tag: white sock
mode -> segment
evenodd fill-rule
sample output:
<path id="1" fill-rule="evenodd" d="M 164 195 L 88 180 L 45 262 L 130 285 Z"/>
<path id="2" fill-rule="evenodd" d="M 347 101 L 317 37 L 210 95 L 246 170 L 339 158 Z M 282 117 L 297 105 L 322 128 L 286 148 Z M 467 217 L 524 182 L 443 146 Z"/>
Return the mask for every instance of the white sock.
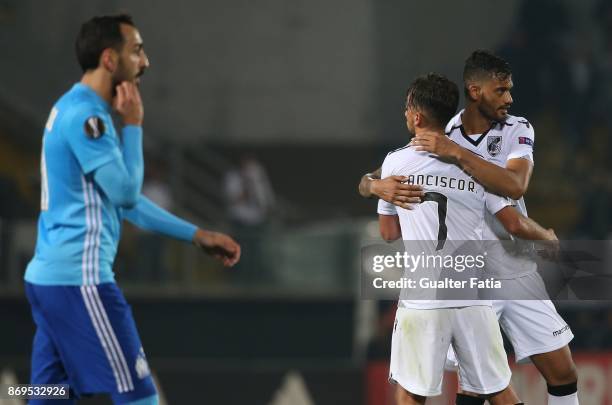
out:
<path id="1" fill-rule="evenodd" d="M 577 392 L 564 396 L 554 396 L 550 394 L 548 394 L 548 405 L 579 405 L 578 397 Z"/>

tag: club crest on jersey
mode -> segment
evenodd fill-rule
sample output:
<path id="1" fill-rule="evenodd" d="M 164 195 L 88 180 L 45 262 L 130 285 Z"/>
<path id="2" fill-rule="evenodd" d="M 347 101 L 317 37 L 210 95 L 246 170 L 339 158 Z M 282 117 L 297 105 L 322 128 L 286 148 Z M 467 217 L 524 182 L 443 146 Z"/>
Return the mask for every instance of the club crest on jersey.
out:
<path id="1" fill-rule="evenodd" d="M 85 121 L 85 131 L 87 136 L 92 139 L 98 139 L 103 135 L 105 131 L 105 127 L 104 123 L 102 119 L 96 116 L 92 116 Z"/>
<path id="2" fill-rule="evenodd" d="M 500 153 L 501 149 L 501 147 L 502 137 L 497 135 L 489 135 L 487 138 L 487 149 L 488 153 L 492 156 L 495 156 Z"/>
<path id="3" fill-rule="evenodd" d="M 150 371 L 143 348 L 141 347 L 138 355 L 136 360 L 135 367 L 136 372 L 139 379 L 143 379 L 148 376 L 150 375 Z"/>

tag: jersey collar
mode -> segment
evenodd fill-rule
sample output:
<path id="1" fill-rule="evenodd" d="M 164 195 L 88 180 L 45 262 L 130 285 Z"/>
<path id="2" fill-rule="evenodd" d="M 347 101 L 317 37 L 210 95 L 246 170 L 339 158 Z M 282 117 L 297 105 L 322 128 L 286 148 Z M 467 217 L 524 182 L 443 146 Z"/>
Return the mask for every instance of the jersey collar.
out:
<path id="1" fill-rule="evenodd" d="M 461 134 L 464 138 L 464 139 L 470 143 L 474 146 L 478 146 L 488 133 L 492 129 L 498 124 L 496 122 L 492 122 L 491 127 L 484 132 L 475 140 L 466 134 L 462 121 L 462 116 L 464 112 L 463 108 L 454 118 L 451 123 L 451 127 L 447 135 L 449 135 L 455 130 L 459 129 Z"/>

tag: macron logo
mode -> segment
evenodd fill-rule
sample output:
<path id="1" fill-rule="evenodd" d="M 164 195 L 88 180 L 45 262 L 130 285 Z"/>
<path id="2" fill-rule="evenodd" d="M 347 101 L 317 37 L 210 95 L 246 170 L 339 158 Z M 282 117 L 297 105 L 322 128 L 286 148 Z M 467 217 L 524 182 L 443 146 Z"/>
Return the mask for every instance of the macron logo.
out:
<path id="1" fill-rule="evenodd" d="M 553 336 L 557 336 L 569 330 L 569 325 L 565 325 L 564 327 L 558 330 L 554 331 L 553 332 Z"/>

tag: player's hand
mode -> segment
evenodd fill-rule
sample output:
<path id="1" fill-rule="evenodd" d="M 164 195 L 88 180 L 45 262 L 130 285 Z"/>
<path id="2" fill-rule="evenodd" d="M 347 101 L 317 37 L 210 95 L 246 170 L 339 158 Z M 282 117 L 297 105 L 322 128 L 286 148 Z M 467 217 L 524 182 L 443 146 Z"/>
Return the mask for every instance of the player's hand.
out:
<path id="1" fill-rule="evenodd" d="M 116 86 L 116 95 L 113 100 L 113 108 L 119 113 L 123 120 L 124 125 L 134 125 L 141 126 L 143 121 L 144 113 L 142 100 L 137 86 L 131 82 L 125 81 Z"/>
<path id="2" fill-rule="evenodd" d="M 241 253 L 240 245 L 227 235 L 221 233 L 203 230 L 198 228 L 193 238 L 193 243 L 222 263 L 225 267 L 230 267 L 234 265 L 239 261 Z"/>
<path id="3" fill-rule="evenodd" d="M 420 203 L 421 199 L 424 195 L 423 188 L 419 185 L 413 185 L 404 183 L 408 178 L 404 176 L 389 176 L 384 179 L 374 180 L 371 181 L 370 188 L 371 193 L 382 199 L 399 207 L 407 209 L 412 209 L 414 204 Z"/>
<path id="4" fill-rule="evenodd" d="M 442 158 L 453 159 L 457 159 L 460 151 L 460 146 L 451 140 L 446 136 L 438 134 L 434 132 L 423 132 L 412 138 L 410 145 L 413 145 L 417 151 L 426 151 L 437 155 Z"/>
<path id="5" fill-rule="evenodd" d="M 550 241 L 557 241 L 558 243 L 558 239 L 556 234 L 552 228 L 548 228 L 550 229 L 547 229 L 547 236 L 548 236 L 547 240 Z"/>
<path id="6" fill-rule="evenodd" d="M 542 241 L 539 241 L 536 243 L 538 254 L 542 257 L 546 259 L 555 261 L 559 259 L 560 255 L 560 243 L 553 229 L 549 228 L 546 233 L 546 240 Z"/>

